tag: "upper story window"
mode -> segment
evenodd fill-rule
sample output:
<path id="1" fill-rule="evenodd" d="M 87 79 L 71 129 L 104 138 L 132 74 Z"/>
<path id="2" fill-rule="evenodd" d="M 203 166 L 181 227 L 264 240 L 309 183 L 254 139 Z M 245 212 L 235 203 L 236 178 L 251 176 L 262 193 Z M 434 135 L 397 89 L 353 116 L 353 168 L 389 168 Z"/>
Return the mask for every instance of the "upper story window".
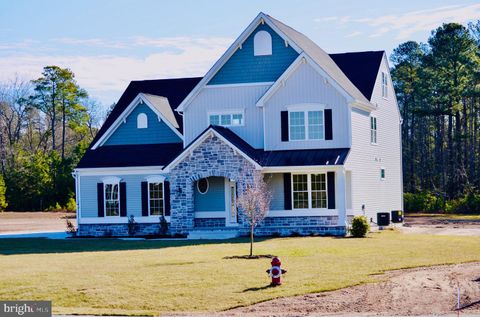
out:
<path id="1" fill-rule="evenodd" d="M 387 74 L 384 72 L 382 72 L 382 97 L 387 98 L 388 96 L 388 81 Z"/>
<path id="2" fill-rule="evenodd" d="M 153 181 L 148 183 L 148 188 L 149 213 L 152 216 L 157 216 L 164 215 L 164 199 L 163 182 L 157 181 Z"/>
<path id="3" fill-rule="evenodd" d="M 380 176 L 381 180 L 385 180 L 386 176 L 385 168 L 383 166 L 380 171 Z"/>
<path id="4" fill-rule="evenodd" d="M 104 181 L 104 208 L 106 217 L 113 216 L 120 216 L 120 204 L 119 185 L 120 179 L 114 178 L 109 178 Z"/>
<path id="5" fill-rule="evenodd" d="M 311 110 L 301 110 L 289 111 L 289 140 L 324 140 L 324 110 Z"/>
<path id="6" fill-rule="evenodd" d="M 370 130 L 371 144 L 377 144 L 377 118 L 373 116 L 371 116 L 370 119 Z"/>
<path id="7" fill-rule="evenodd" d="M 254 56 L 259 56 L 272 55 L 272 40 L 271 36 L 267 31 L 261 30 L 256 33 L 254 37 Z"/>
<path id="8" fill-rule="evenodd" d="M 244 124 L 243 113 L 221 113 L 217 114 L 209 114 L 209 124 L 211 125 L 228 126 L 243 126 Z"/>
<path id="9" fill-rule="evenodd" d="M 137 128 L 139 129 L 143 129 L 148 128 L 148 118 L 146 114 L 145 113 L 141 113 L 137 115 Z"/>

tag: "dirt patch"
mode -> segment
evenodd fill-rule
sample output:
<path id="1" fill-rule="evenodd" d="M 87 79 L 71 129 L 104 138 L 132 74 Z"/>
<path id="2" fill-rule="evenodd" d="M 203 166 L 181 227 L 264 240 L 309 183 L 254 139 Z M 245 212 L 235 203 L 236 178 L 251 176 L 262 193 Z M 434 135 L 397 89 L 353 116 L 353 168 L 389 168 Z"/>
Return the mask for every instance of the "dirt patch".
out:
<path id="1" fill-rule="evenodd" d="M 0 234 L 20 233 L 43 232 L 47 232 L 62 231 L 66 229 L 65 219 L 62 218 L 67 214 L 63 213 L 51 212 L 4 212 L 0 214 Z M 68 214 L 69 218 L 70 217 L 74 218 L 69 220 L 76 226 L 75 214 Z"/>
<path id="2" fill-rule="evenodd" d="M 480 313 L 480 263 L 470 263 L 465 264 L 395 271 L 379 276 L 380 279 L 389 278 L 386 281 L 347 288 L 335 291 L 278 299 L 220 313 L 223 316 L 241 316 L 247 314 L 253 316 L 317 316 L 343 314 L 351 314 L 400 315 L 407 316 L 429 314 L 427 315 L 448 314 L 454 312 L 457 301 L 457 287 L 460 287 L 462 312 L 471 314 Z"/>
<path id="3" fill-rule="evenodd" d="M 480 236 L 480 220 L 462 219 L 448 219 L 435 217 L 421 216 L 408 217 L 406 216 L 404 225 L 399 227 L 402 232 L 409 234 L 423 234 L 446 235 L 473 236 Z"/>

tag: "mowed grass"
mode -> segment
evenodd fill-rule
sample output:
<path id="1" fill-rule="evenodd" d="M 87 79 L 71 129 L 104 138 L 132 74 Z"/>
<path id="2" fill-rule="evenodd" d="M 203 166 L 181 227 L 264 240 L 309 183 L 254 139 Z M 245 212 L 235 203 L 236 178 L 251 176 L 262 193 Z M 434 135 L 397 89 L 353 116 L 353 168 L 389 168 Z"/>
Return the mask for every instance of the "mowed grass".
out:
<path id="1" fill-rule="evenodd" d="M 0 239 L 0 300 L 28 299 L 33 300 L 52 300 L 55 314 L 99 314 L 154 315 L 164 312 L 206 312 L 219 311 L 279 297 L 331 290 L 373 281 L 374 275 L 387 270 L 443 264 L 480 261 L 480 237 L 405 235 L 398 232 L 386 231 L 375 233 L 364 239 L 317 237 L 306 237 L 266 239 L 255 243 L 255 254 L 273 254 L 279 256 L 288 272 L 285 276 L 283 285 L 275 288 L 268 287 L 269 279 L 265 271 L 269 266 L 269 259 L 224 259 L 230 256 L 246 254 L 249 246 L 247 240 L 240 239 L 220 242 L 164 241 L 85 240 Z"/>

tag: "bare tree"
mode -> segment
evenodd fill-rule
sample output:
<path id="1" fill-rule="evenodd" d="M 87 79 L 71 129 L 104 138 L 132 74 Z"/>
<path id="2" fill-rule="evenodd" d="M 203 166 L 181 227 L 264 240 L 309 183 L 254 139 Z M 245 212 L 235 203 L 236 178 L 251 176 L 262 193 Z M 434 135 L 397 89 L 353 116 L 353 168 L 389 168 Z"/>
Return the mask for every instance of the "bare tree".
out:
<path id="1" fill-rule="evenodd" d="M 265 181 L 262 172 L 256 171 L 253 176 L 253 180 L 250 182 L 246 181 L 242 192 L 237 199 L 237 206 L 242 210 L 249 225 L 250 231 L 250 250 L 249 257 L 253 256 L 254 231 L 256 226 L 263 221 L 267 214 L 271 202 L 272 194 Z"/>

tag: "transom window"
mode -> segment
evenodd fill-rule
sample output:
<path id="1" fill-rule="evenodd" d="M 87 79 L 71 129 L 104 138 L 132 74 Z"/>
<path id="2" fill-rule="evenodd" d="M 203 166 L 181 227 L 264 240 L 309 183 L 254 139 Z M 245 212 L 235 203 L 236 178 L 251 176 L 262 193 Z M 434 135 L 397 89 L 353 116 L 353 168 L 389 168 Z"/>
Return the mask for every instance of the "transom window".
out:
<path id="1" fill-rule="evenodd" d="M 148 184 L 149 186 L 149 212 L 151 216 L 157 216 L 164 215 L 164 202 L 163 183 L 159 182 L 152 182 Z"/>
<path id="2" fill-rule="evenodd" d="M 293 174 L 292 177 L 293 209 L 304 209 L 313 208 L 317 209 L 322 208 L 327 208 L 327 192 L 326 173 L 321 173 L 319 174 Z"/>
<path id="3" fill-rule="evenodd" d="M 104 184 L 105 204 L 105 215 L 108 216 L 119 216 L 119 183 L 106 183 Z"/>
<path id="4" fill-rule="evenodd" d="M 290 140 L 320 140 L 324 139 L 324 110 L 311 110 L 309 111 L 289 111 L 289 126 Z"/>
<path id="5" fill-rule="evenodd" d="M 371 143 L 373 144 L 377 144 L 377 118 L 372 116 L 370 118 L 370 129 Z"/>
<path id="6" fill-rule="evenodd" d="M 384 72 L 382 72 L 382 97 L 387 98 L 388 96 L 388 83 L 387 74 Z"/>
<path id="7" fill-rule="evenodd" d="M 243 118 L 243 114 L 241 113 L 227 113 L 223 114 L 210 114 L 209 117 L 209 125 L 230 126 L 242 126 L 244 123 Z"/>

